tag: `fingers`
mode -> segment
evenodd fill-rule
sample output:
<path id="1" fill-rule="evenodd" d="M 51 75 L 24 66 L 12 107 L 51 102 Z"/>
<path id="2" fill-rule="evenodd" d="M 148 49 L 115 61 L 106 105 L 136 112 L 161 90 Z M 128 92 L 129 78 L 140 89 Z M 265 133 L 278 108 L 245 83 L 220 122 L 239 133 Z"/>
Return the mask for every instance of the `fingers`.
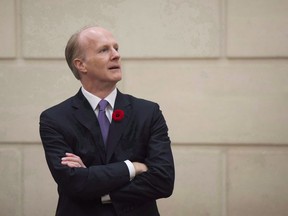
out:
<path id="1" fill-rule="evenodd" d="M 147 168 L 146 164 L 138 162 L 134 162 L 131 164 L 133 164 L 135 169 L 136 175 L 140 174 L 144 172 L 148 171 L 148 166 Z"/>
<path id="2" fill-rule="evenodd" d="M 62 165 L 66 165 L 71 168 L 82 167 L 79 163 L 75 162 L 63 161 L 61 163 Z"/>
<path id="3" fill-rule="evenodd" d="M 76 158 L 80 158 L 80 157 L 72 153 L 66 153 L 64 154 L 68 157 Z"/>
<path id="4" fill-rule="evenodd" d="M 82 161 L 80 157 L 72 153 L 65 153 L 66 157 L 61 158 L 61 164 L 64 165 L 71 167 L 71 168 L 76 167 L 81 167 L 86 168 L 85 164 Z"/>

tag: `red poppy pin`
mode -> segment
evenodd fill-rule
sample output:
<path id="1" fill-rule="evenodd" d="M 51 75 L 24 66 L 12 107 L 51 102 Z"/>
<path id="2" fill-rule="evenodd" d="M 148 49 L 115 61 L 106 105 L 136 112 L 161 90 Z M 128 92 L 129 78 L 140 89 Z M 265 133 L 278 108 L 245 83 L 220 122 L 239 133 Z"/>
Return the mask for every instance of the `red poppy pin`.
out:
<path id="1" fill-rule="evenodd" d="M 117 122 L 122 120 L 124 117 L 124 111 L 119 109 L 115 110 L 112 114 L 112 119 Z"/>

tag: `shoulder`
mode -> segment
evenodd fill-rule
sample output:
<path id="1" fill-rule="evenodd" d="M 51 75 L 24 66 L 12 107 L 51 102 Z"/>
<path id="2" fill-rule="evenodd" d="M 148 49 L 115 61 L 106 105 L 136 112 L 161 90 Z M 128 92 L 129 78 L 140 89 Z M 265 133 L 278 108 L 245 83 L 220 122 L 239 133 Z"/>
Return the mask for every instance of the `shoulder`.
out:
<path id="1" fill-rule="evenodd" d="M 83 104 L 87 105 L 88 104 L 89 104 L 87 100 L 86 100 L 84 96 L 81 92 L 81 90 L 80 90 L 73 96 L 72 96 L 69 98 L 43 111 L 41 115 L 44 114 L 61 115 L 70 114 L 73 109 L 77 108 Z"/>
<path id="2" fill-rule="evenodd" d="M 149 127 L 153 127 L 156 131 L 157 128 L 161 128 L 165 130 L 169 130 L 167 128 L 166 122 L 161 109 L 160 108 L 159 104 L 153 101 L 141 98 L 136 97 L 128 94 L 123 95 L 128 98 L 130 102 L 130 107 L 135 118 L 136 119 L 140 121 L 138 122 L 144 122 L 144 124 L 148 124 L 150 123 Z"/>
<path id="3" fill-rule="evenodd" d="M 121 94 L 128 99 L 130 103 L 134 108 L 141 107 L 143 109 L 145 108 L 154 109 L 158 107 L 159 107 L 158 103 L 153 101 L 142 98 L 136 97 L 129 94 Z"/>
<path id="4" fill-rule="evenodd" d="M 73 97 L 71 97 L 53 106 L 48 108 L 42 112 L 40 116 L 48 116 L 58 118 L 69 113 L 69 109 L 70 111 L 72 106 Z"/>
<path id="5" fill-rule="evenodd" d="M 129 94 L 122 94 L 123 98 L 126 102 L 128 105 L 133 114 L 134 112 L 135 116 L 141 117 L 141 119 L 147 119 L 154 118 L 160 115 L 162 115 L 162 111 L 160 110 L 160 106 L 156 102 L 149 100 L 133 96 Z"/>

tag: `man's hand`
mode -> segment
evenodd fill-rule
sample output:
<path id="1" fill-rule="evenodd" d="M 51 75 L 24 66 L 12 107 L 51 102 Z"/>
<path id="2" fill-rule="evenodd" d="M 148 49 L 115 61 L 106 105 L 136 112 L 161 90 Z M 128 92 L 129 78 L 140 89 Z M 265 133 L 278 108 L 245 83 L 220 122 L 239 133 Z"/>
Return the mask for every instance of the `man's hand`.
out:
<path id="1" fill-rule="evenodd" d="M 79 167 L 86 168 L 85 164 L 82 161 L 80 157 L 74 154 L 70 153 L 66 153 L 66 157 L 61 158 L 62 161 L 61 162 L 62 165 L 66 165 L 71 168 Z"/>
<path id="2" fill-rule="evenodd" d="M 143 163 L 137 162 L 132 162 L 132 163 L 134 166 L 136 174 L 137 175 L 147 171 L 148 170 L 147 166 Z"/>

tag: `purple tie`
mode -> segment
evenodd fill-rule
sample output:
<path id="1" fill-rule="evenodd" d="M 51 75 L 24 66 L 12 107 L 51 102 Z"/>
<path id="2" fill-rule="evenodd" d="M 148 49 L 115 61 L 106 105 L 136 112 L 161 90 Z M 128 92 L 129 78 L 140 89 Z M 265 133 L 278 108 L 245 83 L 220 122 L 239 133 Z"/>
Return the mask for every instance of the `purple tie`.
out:
<path id="1" fill-rule="evenodd" d="M 108 104 L 109 103 L 105 100 L 101 100 L 98 105 L 99 106 L 98 121 L 100 125 L 101 130 L 104 143 L 105 145 L 106 143 L 108 134 L 110 123 L 106 115 L 106 114 L 105 110 Z"/>

